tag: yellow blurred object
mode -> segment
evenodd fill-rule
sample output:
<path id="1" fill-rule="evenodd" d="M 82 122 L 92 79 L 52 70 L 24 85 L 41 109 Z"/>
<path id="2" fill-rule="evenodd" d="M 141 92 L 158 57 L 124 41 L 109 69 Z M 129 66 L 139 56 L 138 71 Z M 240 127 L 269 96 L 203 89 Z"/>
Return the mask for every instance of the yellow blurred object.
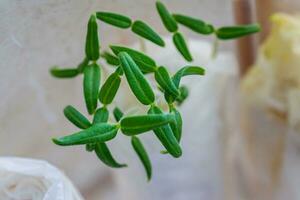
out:
<path id="1" fill-rule="evenodd" d="M 288 116 L 290 92 L 292 91 L 299 90 L 300 94 L 300 16 L 292 16 L 287 14 L 280 13 L 272 15 L 271 20 L 273 25 L 271 33 L 261 48 L 258 55 L 258 59 L 256 63 L 242 81 L 242 91 L 246 96 L 248 93 L 249 100 L 258 105 L 282 114 L 282 116 Z"/>

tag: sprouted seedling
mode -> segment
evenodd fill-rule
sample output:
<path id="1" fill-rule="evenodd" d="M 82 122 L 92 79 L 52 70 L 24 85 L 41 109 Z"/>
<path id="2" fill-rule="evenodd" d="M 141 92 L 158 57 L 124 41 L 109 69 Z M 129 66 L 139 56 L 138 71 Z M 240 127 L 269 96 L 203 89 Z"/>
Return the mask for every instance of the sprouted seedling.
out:
<path id="1" fill-rule="evenodd" d="M 94 152 L 103 163 L 113 168 L 120 168 L 128 166 L 116 161 L 106 143 L 115 138 L 119 130 L 125 135 L 130 137 L 132 146 L 145 168 L 148 180 L 150 180 L 152 172 L 151 163 L 147 152 L 138 135 L 152 130 L 165 149 L 160 153 L 169 154 L 178 159 L 182 154 L 180 143 L 182 135 L 182 120 L 181 115 L 177 108 L 188 96 L 188 88 L 180 84 L 182 77 L 192 75 L 204 75 L 205 71 L 203 67 L 186 65 L 177 71 L 174 75 L 170 75 L 166 67 L 158 65 L 154 60 L 143 52 L 123 46 L 115 45 L 110 46 L 112 53 L 100 50 L 97 19 L 113 26 L 124 29 L 129 29 L 141 38 L 148 40 L 164 48 L 165 43 L 161 36 L 152 28 L 144 22 L 140 20 L 133 21 L 128 17 L 120 14 L 107 12 L 96 12 L 90 16 L 87 27 L 85 51 L 85 59 L 75 68 L 62 69 L 55 67 L 51 69 L 51 74 L 58 78 L 71 78 L 83 74 L 83 88 L 86 107 L 89 114 L 93 116 L 93 121 L 91 122 L 75 108 L 69 105 L 64 110 L 64 116 L 82 131 L 62 137 L 53 139 L 54 143 L 61 146 L 85 145 L 87 151 Z M 179 25 L 183 25 L 195 32 L 204 35 L 214 34 L 217 39 L 224 40 L 237 38 L 258 32 L 261 28 L 257 24 L 217 28 L 212 25 L 201 20 L 179 14 L 171 14 L 163 4 L 158 1 L 155 6 L 166 29 L 173 34 L 173 41 L 176 48 L 186 61 L 191 62 L 193 59 L 183 35 L 179 30 Z M 109 120 L 110 113 L 108 108 L 112 103 L 122 82 L 127 80 L 133 94 L 141 104 L 149 107 L 148 112 L 143 115 L 125 115 L 117 106 L 113 110 L 114 122 Z M 169 109 L 166 113 L 157 104 L 154 92 L 145 75 L 153 74 L 159 88 L 163 94 Z M 101 85 L 101 67 L 98 62 L 101 57 L 110 65 L 115 66 L 115 70 Z M 97 102 L 100 101 L 101 107 Z"/>

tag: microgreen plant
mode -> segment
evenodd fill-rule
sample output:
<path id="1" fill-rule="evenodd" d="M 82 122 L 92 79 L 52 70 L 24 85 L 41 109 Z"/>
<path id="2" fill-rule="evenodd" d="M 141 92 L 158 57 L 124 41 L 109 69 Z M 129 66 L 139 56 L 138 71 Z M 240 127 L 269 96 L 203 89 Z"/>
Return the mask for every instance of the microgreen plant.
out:
<path id="1" fill-rule="evenodd" d="M 87 28 L 85 51 L 85 57 L 77 67 L 64 69 L 53 67 L 50 71 L 53 76 L 59 78 L 72 78 L 83 74 L 83 86 L 84 96 L 87 112 L 94 117 L 92 122 L 72 106 L 66 106 L 64 110 L 65 117 L 72 123 L 81 130 L 69 135 L 53 139 L 54 143 L 61 146 L 85 145 L 87 152 L 95 152 L 98 158 L 106 165 L 113 168 L 120 168 L 128 166 L 116 161 L 108 146 L 107 142 L 115 138 L 119 131 L 131 138 L 131 144 L 145 168 L 149 181 L 152 175 L 150 158 L 138 135 L 148 132 L 153 131 L 165 150 L 160 152 L 178 158 L 183 154 L 180 144 L 182 136 L 182 116 L 177 108 L 188 96 L 188 88 L 180 84 L 181 80 L 184 76 L 206 74 L 203 67 L 186 65 L 172 75 L 165 66 L 161 66 L 152 58 L 140 51 L 123 46 L 113 45 L 109 46 L 112 52 L 102 50 L 99 43 L 97 19 L 113 26 L 123 29 L 129 29 L 139 37 L 150 41 L 164 48 L 165 43 L 162 37 L 152 28 L 141 20 L 132 21 L 129 17 L 117 13 L 103 12 L 96 12 L 89 17 Z M 212 25 L 202 20 L 179 14 L 171 14 L 167 9 L 164 4 L 158 1 L 156 7 L 163 24 L 168 31 L 173 34 L 174 46 L 187 62 L 194 60 L 182 33 L 178 31 L 181 24 L 195 32 L 204 35 L 210 35 L 214 34 L 217 39 L 224 40 L 232 39 L 258 32 L 260 28 L 257 24 L 216 28 Z M 112 113 L 115 119 L 111 121 L 109 107 L 112 103 L 123 81 L 127 81 L 132 93 L 141 104 L 148 107 L 148 112 L 143 115 L 125 115 L 120 108 L 115 107 Z M 168 112 L 158 106 L 156 97 L 147 77 L 153 75 L 159 89 L 165 97 Z M 101 85 L 101 67 L 98 59 L 104 59 L 110 65 L 115 66 L 115 70 Z"/>

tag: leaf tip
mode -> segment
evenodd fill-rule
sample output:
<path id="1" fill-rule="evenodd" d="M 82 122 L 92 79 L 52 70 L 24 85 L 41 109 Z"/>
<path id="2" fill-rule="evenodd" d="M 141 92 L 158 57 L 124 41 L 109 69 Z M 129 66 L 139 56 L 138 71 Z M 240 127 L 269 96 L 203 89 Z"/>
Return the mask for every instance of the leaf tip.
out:
<path id="1" fill-rule="evenodd" d="M 53 138 L 51 139 L 54 144 L 62 146 L 63 145 L 62 140 L 61 142 L 59 138 Z"/>

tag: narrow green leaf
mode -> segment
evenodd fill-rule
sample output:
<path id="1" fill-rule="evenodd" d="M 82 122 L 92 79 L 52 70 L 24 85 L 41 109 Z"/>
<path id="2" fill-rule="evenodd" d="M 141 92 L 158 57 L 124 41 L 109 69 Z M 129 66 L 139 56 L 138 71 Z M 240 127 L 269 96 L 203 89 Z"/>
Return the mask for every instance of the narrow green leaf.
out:
<path id="1" fill-rule="evenodd" d="M 104 163 L 108 166 L 114 168 L 118 168 L 127 167 L 127 165 L 125 164 L 119 164 L 113 157 L 109 149 L 105 143 L 97 143 L 95 147 L 95 152 L 98 158 Z"/>
<path id="2" fill-rule="evenodd" d="M 98 95 L 99 91 L 100 79 L 101 74 L 100 69 L 98 65 L 94 63 L 84 68 L 84 78 L 83 83 L 84 89 L 84 95 L 87 109 L 89 114 L 93 114 L 95 110 L 97 107 L 97 103 Z"/>
<path id="3" fill-rule="evenodd" d="M 121 76 L 124 74 L 123 70 L 121 66 L 120 66 L 115 70 L 115 74 L 116 73 Z"/>
<path id="4" fill-rule="evenodd" d="M 91 125 L 91 124 L 88 119 L 84 116 L 77 110 L 72 106 L 68 105 L 69 106 L 65 107 L 63 111 L 66 118 L 76 126 L 81 129 L 85 129 L 90 127 Z"/>
<path id="5" fill-rule="evenodd" d="M 93 123 L 93 124 L 102 123 L 106 123 L 108 120 L 109 116 L 109 112 L 107 108 L 106 107 L 102 107 L 98 109 L 97 109 L 94 116 Z"/>
<path id="6" fill-rule="evenodd" d="M 180 113 L 176 108 L 172 107 L 171 109 L 170 107 L 170 113 L 174 114 L 175 118 L 175 120 L 170 123 L 170 126 L 178 142 L 180 142 L 182 134 L 182 118 Z"/>
<path id="7" fill-rule="evenodd" d="M 182 155 L 182 151 L 177 139 L 174 134 L 171 128 L 170 124 L 165 124 L 164 126 L 158 127 L 154 129 L 153 130 L 153 131 L 162 144 L 171 155 L 176 158 L 180 157 Z M 163 112 L 156 106 L 151 106 L 151 107 L 148 112 L 149 114 L 156 115 L 161 115 Z M 170 121 L 170 123 L 174 122 L 174 119 Z"/>
<path id="8" fill-rule="evenodd" d="M 85 49 L 86 57 L 90 60 L 96 61 L 99 57 L 99 46 L 98 33 L 98 29 L 96 19 L 96 17 L 93 13 L 90 18 L 88 24 L 86 39 L 86 44 Z"/>
<path id="9" fill-rule="evenodd" d="M 185 59 L 186 60 L 190 62 L 193 60 L 188 48 L 188 47 L 182 34 L 178 32 L 173 35 L 173 42 L 177 49 Z"/>
<path id="10" fill-rule="evenodd" d="M 155 79 L 162 89 L 170 94 L 175 98 L 178 96 L 179 96 L 179 91 L 176 86 L 173 82 L 166 68 L 164 67 L 159 67 L 157 71 L 155 73 Z"/>
<path id="11" fill-rule="evenodd" d="M 178 71 L 176 73 L 172 78 L 173 81 L 177 88 L 178 88 L 182 77 L 189 75 L 205 75 L 205 69 L 201 67 L 195 66 L 186 66 L 182 68 Z"/>
<path id="12" fill-rule="evenodd" d="M 156 2 L 156 7 L 159 14 L 161 18 L 164 25 L 168 31 L 172 32 L 176 32 L 178 29 L 177 23 L 173 17 L 169 12 L 163 3 L 159 1 Z"/>
<path id="13" fill-rule="evenodd" d="M 113 114 L 116 121 L 119 122 L 123 116 L 124 115 L 122 111 L 119 109 L 121 108 L 115 107 L 113 111 Z"/>
<path id="14" fill-rule="evenodd" d="M 139 68 L 130 56 L 125 52 L 121 52 L 120 54 L 119 52 L 119 57 L 121 65 L 131 89 L 134 94 L 141 103 L 145 105 L 148 105 L 154 102 L 155 98 L 154 94 L 150 85 L 144 76 Z"/>
<path id="15" fill-rule="evenodd" d="M 162 38 L 148 25 L 142 21 L 138 20 L 134 22 L 132 26 L 132 31 L 136 34 L 158 45 L 164 47 L 165 45 L 165 44 Z"/>
<path id="16" fill-rule="evenodd" d="M 86 56 L 82 61 L 77 67 L 77 68 L 80 74 L 81 73 L 83 72 L 85 67 L 88 66 L 89 62 L 89 60 Z"/>
<path id="17" fill-rule="evenodd" d="M 72 69 L 71 68 L 69 69 L 59 69 L 58 67 L 54 67 L 50 69 L 50 71 L 51 75 L 57 78 L 71 78 L 76 77 L 79 73 L 77 69 L 76 68 Z"/>
<path id="18" fill-rule="evenodd" d="M 247 25 L 233 26 L 227 27 L 223 27 L 219 28 L 216 32 L 217 37 L 220 39 L 226 40 L 231 39 L 242 37 L 248 35 L 259 32 L 261 28 L 260 27 L 258 24 L 251 24 Z"/>
<path id="19" fill-rule="evenodd" d="M 150 115 L 132 116 L 122 118 L 121 123 L 120 121 L 121 127 L 121 129 L 124 134 L 130 136 L 135 135 L 149 131 L 167 124 L 174 120 L 174 116 L 171 114 L 148 114 Z"/>
<path id="20" fill-rule="evenodd" d="M 211 24 L 207 24 L 207 23 L 199 19 L 197 19 L 187 16 L 179 14 L 173 14 L 173 16 L 177 22 L 196 32 L 201 34 L 208 35 L 214 33 L 214 28 Z"/>
<path id="21" fill-rule="evenodd" d="M 113 100 L 119 88 L 121 82 L 121 78 L 120 78 L 118 73 L 114 72 L 116 73 L 112 73 L 107 79 L 101 88 L 99 95 L 99 101 L 105 105 L 110 104 Z"/>
<path id="22" fill-rule="evenodd" d="M 121 28 L 125 29 L 130 27 L 132 23 L 131 19 L 129 17 L 115 13 L 107 12 L 97 12 L 96 15 L 98 19 L 111 25 Z"/>
<path id="23" fill-rule="evenodd" d="M 118 58 L 110 53 L 106 51 L 105 50 L 103 54 L 101 54 L 101 57 L 105 59 L 108 64 L 114 66 L 119 66 L 120 63 Z"/>
<path id="24" fill-rule="evenodd" d="M 147 176 L 148 181 L 152 180 L 151 179 L 152 173 L 152 167 L 151 162 L 147 153 L 142 143 L 138 137 L 134 136 L 132 136 L 131 141 L 131 143 L 134 149 L 141 161 L 145 169 Z"/>
<path id="25" fill-rule="evenodd" d="M 56 144 L 62 146 L 79 145 L 91 143 L 101 142 L 105 142 L 110 140 L 114 138 L 116 135 L 118 131 L 119 127 L 116 125 L 109 124 L 103 123 L 99 123 L 101 124 L 95 124 L 93 125 L 89 128 L 79 132 L 66 136 L 59 138 L 54 138 L 53 141 Z"/>
<path id="26" fill-rule="evenodd" d="M 146 73 L 150 73 L 155 71 L 156 69 L 156 64 L 154 60 L 150 57 L 144 54 L 143 53 L 133 49 L 121 46 L 117 46 L 113 45 L 114 46 L 110 46 L 111 49 L 115 55 L 117 55 L 121 52 L 125 52 L 128 53 L 138 66 L 141 70 L 142 72 Z"/>
<path id="27" fill-rule="evenodd" d="M 180 92 L 180 96 L 177 98 L 176 99 L 177 103 L 180 105 L 183 103 L 188 96 L 189 94 L 188 88 L 186 86 L 182 86 L 179 88 Z"/>

